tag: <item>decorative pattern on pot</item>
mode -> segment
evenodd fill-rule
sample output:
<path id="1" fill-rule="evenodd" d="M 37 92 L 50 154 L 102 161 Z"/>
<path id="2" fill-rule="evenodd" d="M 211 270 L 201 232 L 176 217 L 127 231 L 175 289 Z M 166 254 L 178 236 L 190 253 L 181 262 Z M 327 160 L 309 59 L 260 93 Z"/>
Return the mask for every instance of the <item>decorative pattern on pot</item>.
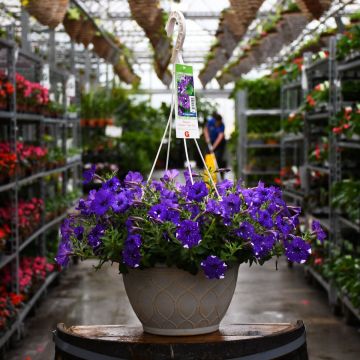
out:
<path id="1" fill-rule="evenodd" d="M 159 267 L 143 270 L 131 269 L 129 273 L 123 276 L 126 291 L 134 311 L 142 323 L 144 331 L 155 334 L 173 336 L 205 334 L 211 332 L 216 331 L 228 308 L 235 290 L 239 265 L 228 269 L 224 279 L 207 279 L 203 272 L 193 275 L 181 269 L 164 267 Z"/>

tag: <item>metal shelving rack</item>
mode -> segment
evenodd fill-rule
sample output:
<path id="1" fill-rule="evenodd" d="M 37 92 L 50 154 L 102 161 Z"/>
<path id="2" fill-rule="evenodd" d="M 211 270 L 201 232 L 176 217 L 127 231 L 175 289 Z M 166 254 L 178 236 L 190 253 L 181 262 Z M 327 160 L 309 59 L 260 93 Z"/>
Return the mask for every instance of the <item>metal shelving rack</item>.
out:
<path id="1" fill-rule="evenodd" d="M 259 181 L 262 176 L 271 176 L 276 177 L 279 173 L 280 169 L 276 168 L 268 170 L 255 169 L 253 170 L 247 167 L 249 158 L 248 149 L 264 150 L 269 149 L 280 151 L 280 144 L 250 144 L 248 137 L 248 121 L 251 121 L 251 117 L 255 116 L 260 117 L 262 116 L 267 117 L 280 117 L 281 113 L 281 109 L 248 109 L 247 92 L 242 90 L 237 92 L 235 102 L 237 121 L 239 131 L 239 135 L 237 147 L 238 171 L 237 176 L 248 184 L 248 176 L 257 176 Z M 266 117 L 263 121 L 267 121 Z"/>
<path id="2" fill-rule="evenodd" d="M 335 54 L 335 41 L 330 41 L 329 57 L 313 61 L 311 52 L 304 55 L 304 60 L 307 88 L 304 94 L 304 99 L 308 91 L 312 90 L 316 85 L 325 81 L 329 81 L 329 98 L 324 108 L 310 112 L 306 110 L 304 118 L 304 148 L 305 182 L 306 214 L 305 213 L 307 227 L 311 226 L 312 221 L 317 220 L 328 233 L 329 237 L 328 246 L 326 250 L 326 256 L 331 256 L 332 250 L 332 246 L 335 242 L 335 231 L 334 212 L 331 203 L 331 189 L 335 180 L 333 164 L 333 150 L 335 149 L 334 136 L 330 130 L 331 119 L 334 114 L 334 108 L 333 104 L 334 90 L 333 86 L 336 74 L 335 67 L 336 63 Z M 328 198 L 324 213 L 316 213 L 316 206 L 320 204 L 310 203 L 310 198 L 312 194 L 319 194 L 319 190 L 313 191 L 312 185 L 311 173 L 318 173 L 327 177 L 327 189 Z M 319 129 L 329 141 L 329 155 L 327 161 L 329 165 L 327 167 L 311 163 L 309 155 L 313 140 L 319 137 Z M 306 275 L 311 277 L 327 292 L 329 305 L 334 309 L 337 305 L 337 292 L 333 283 L 326 281 L 320 273 L 310 266 L 305 266 Z"/>
<path id="3" fill-rule="evenodd" d="M 44 178 L 57 173 L 62 175 L 62 191 L 65 196 L 71 182 L 73 188 L 80 188 L 81 184 L 80 175 L 82 167 L 81 155 L 71 159 L 67 158 L 66 164 L 57 168 L 49 170 L 42 168 L 37 172 L 26 177 L 20 179 L 17 171 L 9 183 L 0 185 L 0 194 L 6 193 L 9 198 L 12 210 L 11 234 L 9 251 L 4 255 L 0 256 L 0 270 L 10 265 L 13 279 L 12 291 L 19 293 L 19 276 L 18 271 L 22 252 L 30 245 L 36 243 L 39 255 L 46 256 L 46 241 L 45 236 L 46 232 L 59 225 L 69 212 L 67 211 L 47 223 L 45 219 L 45 211 L 43 211 L 40 227 L 32 234 L 20 242 L 19 234 L 18 201 L 20 188 L 25 187 L 31 188 L 32 184 L 38 184 L 40 191 L 40 197 L 46 201 L 47 187 Z M 80 121 L 78 117 L 51 118 L 36 114 L 17 113 L 16 94 L 11 97 L 8 111 L 0 111 L 0 126 L 5 126 L 8 134 L 7 139 L 10 143 L 12 152 L 16 153 L 19 134 L 27 136 L 36 131 L 36 138 L 41 143 L 45 132 L 51 131 L 55 138 L 56 144 L 60 143 L 65 157 L 67 153 L 69 134 L 73 145 L 80 147 Z M 10 82 L 15 86 L 15 72 L 20 71 L 27 71 L 32 67 L 35 81 L 41 81 L 43 60 L 31 53 L 26 45 L 27 38 L 22 39 L 22 48 L 19 48 L 14 39 L 14 28 L 10 27 L 7 32 L 9 39 L 0 39 L 0 68 L 5 69 Z M 22 336 L 23 323 L 27 315 L 41 296 L 43 295 L 60 273 L 54 272 L 47 277 L 45 281 L 28 302 L 22 307 L 10 329 L 0 337 L 0 356 L 8 341 L 16 334 L 18 339 Z M 62 96 L 64 111 L 66 107 L 65 88 L 69 73 L 58 70 L 54 63 L 50 65 L 50 84 L 56 75 L 57 83 L 62 82 Z M 24 16 L 21 21 L 25 21 L 29 18 Z M 27 28 L 26 24 L 21 24 Z"/>
<path id="4" fill-rule="evenodd" d="M 303 148 L 304 138 L 303 134 L 284 133 L 284 123 L 288 118 L 290 114 L 298 110 L 304 98 L 304 90 L 302 87 L 302 83 L 300 77 L 290 82 L 283 83 L 281 87 L 280 101 L 281 111 L 282 136 L 280 143 L 280 161 L 281 169 L 286 169 L 289 165 L 289 161 L 291 166 L 296 166 L 299 170 L 300 173 L 302 169 L 304 160 L 303 157 Z M 280 176 L 283 186 L 283 193 L 289 203 L 295 205 L 302 206 L 304 199 L 304 190 L 302 187 L 299 189 L 295 189 L 289 185 L 291 185 L 291 181 L 282 176 Z"/>
<path id="5" fill-rule="evenodd" d="M 343 99 L 341 90 L 344 82 L 350 80 L 356 80 L 360 81 L 360 53 L 357 53 L 342 62 L 337 63 L 335 70 L 336 74 L 336 80 L 333 85 L 333 100 L 334 114 L 338 113 L 343 107 L 351 105 Z M 349 175 L 344 165 L 344 156 L 342 156 L 342 151 L 352 151 L 352 159 L 357 159 L 357 169 L 360 165 L 359 157 L 360 155 L 360 139 L 346 140 L 334 135 L 334 150 L 332 154 L 331 164 L 332 164 L 334 176 L 334 181 L 341 181 L 347 179 Z M 343 247 L 343 238 L 342 229 L 349 229 L 356 233 L 357 241 L 354 252 L 356 256 L 360 256 L 359 248 L 360 226 L 360 204 L 359 206 L 359 223 L 355 223 L 347 218 L 343 217 L 339 211 L 334 211 L 335 239 L 335 245 L 340 251 Z M 353 316 L 360 322 L 360 309 L 355 308 L 346 296 L 338 294 L 339 299 L 344 311 L 347 320 L 350 324 L 352 321 L 351 316 Z M 359 173 L 354 174 L 357 180 L 360 178 Z"/>
<path id="6" fill-rule="evenodd" d="M 304 100 L 309 89 L 313 89 L 315 85 L 325 80 L 329 80 L 329 99 L 327 105 L 323 111 L 307 112 L 305 113 L 303 134 L 294 135 L 290 134 L 284 135 L 281 142 L 281 167 L 286 166 L 288 143 L 292 144 L 296 143 L 303 147 L 304 163 L 306 173 L 304 187 L 304 195 L 284 188 L 284 195 L 288 197 L 290 202 L 293 200 L 295 204 L 302 204 L 305 208 L 307 227 L 314 220 L 318 220 L 327 231 L 329 235 L 328 247 L 326 256 L 333 257 L 336 252 L 342 249 L 343 239 L 341 229 L 345 227 L 354 231 L 360 236 L 360 225 L 352 222 L 344 217 L 331 205 L 333 196 L 332 189 L 335 183 L 345 178 L 343 159 L 339 150 L 348 149 L 360 152 L 360 139 L 345 140 L 338 137 L 330 130 L 326 134 L 329 146 L 328 166 L 320 166 L 309 161 L 309 151 L 311 147 L 311 138 L 317 133 L 313 130 L 320 127 L 331 130 L 336 113 L 344 106 L 350 105 L 341 97 L 341 86 L 343 81 L 354 79 L 360 80 L 360 56 L 339 63 L 336 59 L 336 38 L 334 37 L 330 40 L 329 58 L 311 61 L 311 54 L 305 54 L 305 69 L 307 88 L 302 90 L 302 100 Z M 315 280 L 327 293 L 330 306 L 337 313 L 341 307 L 349 323 L 353 317 L 360 320 L 360 311 L 354 307 L 346 296 L 342 295 L 333 283 L 328 281 L 314 268 L 310 266 L 305 266 L 306 275 Z M 311 193 L 310 172 L 318 172 L 328 177 L 327 188 L 329 196 L 326 216 L 322 217 L 313 212 L 314 208 L 308 204 Z M 299 103 L 295 101 L 296 95 L 292 94 L 297 89 L 301 89 L 302 80 L 287 84 L 283 84 L 281 94 L 282 119 L 286 118 L 292 111 L 297 109 Z M 294 157 L 293 164 L 298 165 L 297 161 Z"/>

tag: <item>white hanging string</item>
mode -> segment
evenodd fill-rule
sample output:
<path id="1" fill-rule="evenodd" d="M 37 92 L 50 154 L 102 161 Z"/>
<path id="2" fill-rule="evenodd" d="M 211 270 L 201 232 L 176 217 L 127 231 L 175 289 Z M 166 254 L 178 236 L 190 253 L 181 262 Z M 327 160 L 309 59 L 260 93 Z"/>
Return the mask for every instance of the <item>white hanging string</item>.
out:
<path id="1" fill-rule="evenodd" d="M 153 174 L 155 166 L 159 157 L 162 146 L 164 142 L 165 137 L 167 133 L 170 123 L 172 119 L 172 115 L 174 106 L 173 99 L 171 103 L 171 108 L 169 117 L 164 133 L 160 144 L 158 149 L 157 154 L 154 161 L 148 178 L 147 183 L 149 183 Z"/>
<path id="2" fill-rule="evenodd" d="M 147 183 L 149 183 L 152 176 L 167 134 L 168 134 L 168 143 L 165 169 L 168 170 L 171 143 L 172 121 L 172 117 L 174 109 L 176 92 L 175 65 L 176 62 L 180 63 L 184 63 L 181 52 L 186 32 L 185 20 L 183 14 L 179 11 L 172 11 L 169 17 L 166 29 L 169 36 L 173 33 L 175 22 L 177 22 L 180 27 L 179 31 L 173 51 L 171 61 L 173 63 L 171 101 L 171 106 L 169 118 L 158 149 L 157 153 L 148 178 Z M 200 148 L 196 139 L 194 139 L 198 151 L 211 183 L 219 199 L 221 198 L 214 181 L 205 161 Z M 192 174 L 191 165 L 189 159 L 186 140 L 184 137 L 184 147 L 190 180 L 192 184 L 194 183 Z M 215 155 L 215 165 L 218 170 L 218 167 Z"/>
<path id="3" fill-rule="evenodd" d="M 201 152 L 201 150 L 196 139 L 194 139 L 194 141 L 198 150 L 200 156 L 202 160 L 204 166 L 207 172 L 208 178 L 209 176 L 210 181 L 213 186 L 216 193 L 219 199 L 221 199 L 221 197 L 219 193 L 215 183 L 209 170 L 207 166 L 204 158 Z"/>
<path id="4" fill-rule="evenodd" d="M 168 144 L 167 149 L 166 164 L 165 171 L 169 170 L 168 169 L 169 160 L 170 154 L 171 143 L 172 125 L 173 121 L 171 115 L 170 120 L 170 125 L 168 137 Z M 175 90 L 176 89 L 175 84 L 175 75 L 174 77 L 175 71 L 175 63 L 173 64 L 172 81 L 172 87 L 173 85 L 171 100 L 171 106 L 174 106 L 174 102 Z"/>

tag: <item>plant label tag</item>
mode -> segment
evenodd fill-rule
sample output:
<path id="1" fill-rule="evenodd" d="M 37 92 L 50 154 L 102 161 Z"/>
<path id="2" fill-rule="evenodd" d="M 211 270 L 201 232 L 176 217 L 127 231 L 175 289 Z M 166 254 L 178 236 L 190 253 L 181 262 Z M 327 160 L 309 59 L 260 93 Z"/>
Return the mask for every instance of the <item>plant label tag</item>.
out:
<path id="1" fill-rule="evenodd" d="M 175 64 L 175 84 L 176 88 L 175 105 L 176 136 L 178 138 L 199 138 L 199 131 L 197 113 L 195 91 L 194 87 L 193 68 L 192 66 L 183 64 Z"/>

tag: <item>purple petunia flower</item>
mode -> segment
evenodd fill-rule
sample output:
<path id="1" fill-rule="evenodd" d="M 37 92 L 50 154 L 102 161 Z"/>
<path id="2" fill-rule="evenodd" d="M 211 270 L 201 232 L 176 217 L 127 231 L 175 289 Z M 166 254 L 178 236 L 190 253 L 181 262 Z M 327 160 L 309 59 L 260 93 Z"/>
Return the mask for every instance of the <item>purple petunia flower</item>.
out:
<path id="1" fill-rule="evenodd" d="M 125 183 L 132 184 L 136 184 L 140 185 L 143 180 L 143 176 L 138 172 L 135 172 L 129 171 L 124 180 Z"/>
<path id="2" fill-rule="evenodd" d="M 224 217 L 228 218 L 232 216 L 240 211 L 240 208 L 241 200 L 239 196 L 234 194 L 231 194 L 222 198 L 222 213 Z"/>
<path id="3" fill-rule="evenodd" d="M 196 204 L 186 204 L 185 206 L 184 204 L 184 209 L 190 212 L 191 219 L 195 218 L 200 212 L 201 211 L 199 206 Z"/>
<path id="4" fill-rule="evenodd" d="M 85 199 L 80 199 L 76 208 L 75 209 L 80 211 L 81 214 L 87 216 L 91 214 L 91 210 L 89 208 L 89 201 L 83 200 Z"/>
<path id="5" fill-rule="evenodd" d="M 120 180 L 119 180 L 116 176 L 112 178 L 105 182 L 102 186 L 103 189 L 112 190 L 110 191 L 116 192 L 120 190 L 121 186 Z"/>
<path id="6" fill-rule="evenodd" d="M 123 193 L 116 194 L 112 203 L 112 207 L 115 213 L 124 213 L 130 206 L 130 202 L 128 197 L 125 192 L 121 192 Z"/>
<path id="7" fill-rule="evenodd" d="M 196 182 L 192 185 L 190 185 L 186 187 L 187 189 L 187 198 L 191 201 L 201 201 L 204 197 L 208 195 L 208 189 L 205 183 L 203 182 Z"/>
<path id="8" fill-rule="evenodd" d="M 170 170 L 166 170 L 163 177 L 160 179 L 166 182 L 172 181 L 173 180 L 179 175 L 179 171 L 176 169 L 172 169 Z"/>
<path id="9" fill-rule="evenodd" d="M 186 170 L 183 172 L 186 183 L 187 184 L 191 184 L 190 174 L 188 170 Z M 194 178 L 199 176 L 199 174 L 191 170 L 191 173 L 193 178 L 194 180 Z"/>
<path id="10" fill-rule="evenodd" d="M 276 239 L 274 235 L 273 234 L 261 235 L 256 234 L 252 237 L 251 241 L 251 245 L 252 243 L 254 253 L 257 258 L 262 258 L 268 255 L 275 243 Z"/>
<path id="11" fill-rule="evenodd" d="M 225 196 L 227 191 L 233 187 L 233 182 L 230 180 L 226 179 L 217 184 L 217 188 L 219 193 L 221 196 Z"/>
<path id="12" fill-rule="evenodd" d="M 88 236 L 88 244 L 95 250 L 99 248 L 99 247 L 102 243 L 101 239 L 104 235 L 106 230 L 105 226 L 101 224 L 97 224 L 90 232 Z"/>
<path id="13" fill-rule="evenodd" d="M 62 223 L 60 228 L 61 236 L 64 242 L 65 241 L 70 241 L 70 238 L 73 233 L 73 229 L 71 226 L 71 224 L 70 219 L 66 218 Z"/>
<path id="14" fill-rule="evenodd" d="M 312 229 L 314 233 L 318 239 L 319 240 L 323 243 L 323 242 L 327 237 L 326 233 L 325 232 L 321 226 L 320 222 L 316 220 L 315 219 L 312 223 Z"/>
<path id="15" fill-rule="evenodd" d="M 132 219 L 128 218 L 127 219 L 125 223 L 126 228 L 128 232 L 128 233 L 132 233 L 135 229 L 134 228 L 134 221 Z"/>
<path id="16" fill-rule="evenodd" d="M 151 187 L 157 191 L 160 191 L 164 189 L 164 185 L 161 181 L 155 180 L 154 179 L 151 183 Z"/>
<path id="17" fill-rule="evenodd" d="M 225 273 L 227 269 L 227 267 L 226 263 L 216 256 L 212 255 L 209 255 L 205 260 L 201 262 L 201 266 L 205 274 L 208 279 L 222 279 L 225 277 Z"/>
<path id="18" fill-rule="evenodd" d="M 76 237 L 79 241 L 83 239 L 84 229 L 84 227 L 82 226 L 78 226 L 74 228 L 74 233 Z"/>
<path id="19" fill-rule="evenodd" d="M 201 241 L 201 236 L 200 232 L 199 225 L 198 223 L 190 220 L 185 220 L 181 222 L 180 223 L 176 232 L 176 236 L 178 240 L 180 240 L 183 245 L 184 248 L 191 248 L 198 245 Z"/>
<path id="20" fill-rule="evenodd" d="M 140 247 L 142 243 L 141 235 L 139 234 L 130 234 L 127 238 L 125 242 L 126 246 L 131 247 L 135 247 L 140 248 Z"/>
<path id="21" fill-rule="evenodd" d="M 96 169 L 96 165 L 94 164 L 92 164 L 90 169 L 87 170 L 83 172 L 83 177 L 84 179 L 83 184 L 88 184 L 93 180 L 95 173 Z"/>
<path id="22" fill-rule="evenodd" d="M 178 201 L 177 195 L 175 191 L 170 190 L 166 188 L 163 188 L 160 192 L 161 200 L 164 201 L 169 201 L 173 203 L 177 203 Z"/>
<path id="23" fill-rule="evenodd" d="M 167 216 L 167 207 L 163 204 L 156 204 L 149 209 L 148 214 L 150 217 L 156 220 L 162 221 L 166 221 L 165 220 Z"/>
<path id="24" fill-rule="evenodd" d="M 285 247 L 285 253 L 288 259 L 289 260 L 293 262 L 304 263 L 305 263 L 311 253 L 311 246 L 300 237 L 296 236 L 297 237 L 294 236 L 292 241 L 287 243 Z"/>
<path id="25" fill-rule="evenodd" d="M 166 221 L 170 221 L 174 223 L 174 224 L 178 224 L 180 220 L 180 214 L 171 202 L 165 202 L 152 206 L 148 212 L 149 216 L 154 219 L 162 222 Z"/>
<path id="26" fill-rule="evenodd" d="M 239 228 L 235 230 L 235 234 L 245 240 L 251 239 L 253 238 L 255 233 L 255 229 L 253 225 L 246 221 L 245 221 L 240 224 Z"/>
<path id="27" fill-rule="evenodd" d="M 93 211 L 96 215 L 101 216 L 105 214 L 113 204 L 114 200 L 114 198 L 112 194 L 109 190 L 101 189 L 95 194 L 95 198 L 91 203 L 91 207 Z"/>
<path id="28" fill-rule="evenodd" d="M 253 210 L 255 211 L 251 211 L 250 214 L 255 221 L 259 222 L 259 224 L 268 229 L 270 229 L 274 224 L 271 216 L 268 212 L 267 210 Z"/>
<path id="29" fill-rule="evenodd" d="M 285 239 L 294 229 L 294 225 L 293 222 L 289 218 L 278 215 L 276 218 L 276 225 L 278 229 L 284 236 Z"/>
<path id="30" fill-rule="evenodd" d="M 71 241 L 61 241 L 58 248 L 57 254 L 55 258 L 56 263 L 63 267 L 67 266 L 70 256 L 72 253 L 72 246 L 70 242 Z"/>
<path id="31" fill-rule="evenodd" d="M 125 244 L 123 251 L 122 250 L 123 263 L 132 268 L 137 268 L 140 264 L 141 258 L 141 254 L 139 248 L 135 247 L 127 246 Z"/>
<path id="32" fill-rule="evenodd" d="M 138 234 L 130 234 L 126 240 L 124 244 L 124 247 L 122 252 L 123 262 L 128 266 L 132 268 L 134 268 L 138 267 L 140 263 L 141 257 L 140 249 L 142 242 L 141 236 Z"/>
<path id="33" fill-rule="evenodd" d="M 209 213 L 217 215 L 220 215 L 221 213 L 222 208 L 219 202 L 213 199 L 209 199 L 206 205 L 206 211 Z"/>

